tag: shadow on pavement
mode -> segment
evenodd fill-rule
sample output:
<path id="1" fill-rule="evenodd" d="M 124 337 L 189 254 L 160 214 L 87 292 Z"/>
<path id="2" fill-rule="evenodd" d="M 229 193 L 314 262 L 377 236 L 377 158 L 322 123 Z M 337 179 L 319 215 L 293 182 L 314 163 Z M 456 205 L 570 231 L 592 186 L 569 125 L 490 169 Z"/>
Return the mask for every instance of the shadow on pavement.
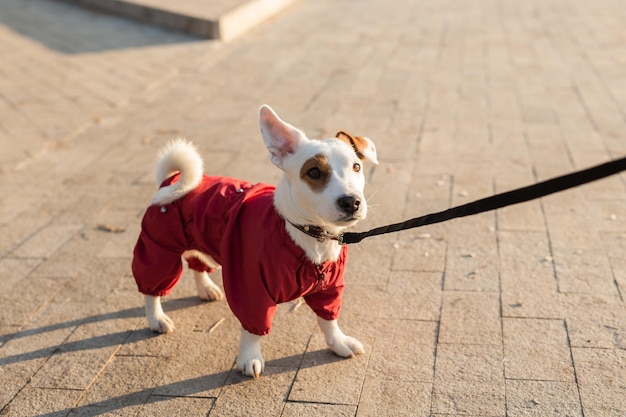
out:
<path id="1" fill-rule="evenodd" d="M 129 20 L 89 10 L 73 5 L 54 0 L 2 0 L 0 4 L 0 24 L 21 35 L 27 37 L 51 50 L 64 54 L 78 54 L 99 52 L 111 50 L 138 48 L 157 45 L 200 41 L 204 39 L 139 23 Z"/>
<path id="2" fill-rule="evenodd" d="M 56 347 L 52 346 L 37 350 L 10 356 L 0 357 L 0 366 L 41 357 L 50 356 L 54 351 L 64 352 L 77 351 L 101 348 L 124 343 L 132 332 L 141 332 L 140 339 L 133 339 L 136 341 L 159 336 L 154 333 L 144 329 L 130 329 L 115 333 L 98 336 L 83 340 L 65 343 Z M 143 307 L 129 309 L 86 317 L 45 326 L 25 329 L 17 332 L 7 334 L 0 336 L 0 346 L 13 339 L 25 338 L 62 329 L 78 326 L 91 323 L 97 323 L 112 320 L 145 317 L 145 312 Z M 163 305 L 167 311 L 172 311 L 189 308 L 189 307 L 207 303 L 197 297 L 186 297 L 178 299 L 166 300 Z"/>
<path id="3" fill-rule="evenodd" d="M 264 372 L 258 380 L 243 375 L 234 368 L 216 373 L 169 384 L 160 385 L 120 396 L 81 406 L 39 415 L 38 417 L 53 417 L 69 415 L 74 416 L 96 416 L 121 410 L 128 407 L 144 405 L 148 402 L 152 403 L 172 400 L 181 396 L 196 398 L 216 398 L 206 396 L 205 391 L 241 384 L 263 384 L 266 376 L 268 383 L 271 383 L 271 376 L 287 372 L 294 372 L 293 360 L 301 360 L 303 355 L 296 355 L 266 362 L 266 367 Z M 299 369 L 303 369 L 320 366 L 339 361 L 348 360 L 337 356 L 327 349 L 305 353 L 316 358 L 312 361 L 304 361 Z M 177 396 L 160 395 L 159 392 L 170 392 L 185 393 Z"/>

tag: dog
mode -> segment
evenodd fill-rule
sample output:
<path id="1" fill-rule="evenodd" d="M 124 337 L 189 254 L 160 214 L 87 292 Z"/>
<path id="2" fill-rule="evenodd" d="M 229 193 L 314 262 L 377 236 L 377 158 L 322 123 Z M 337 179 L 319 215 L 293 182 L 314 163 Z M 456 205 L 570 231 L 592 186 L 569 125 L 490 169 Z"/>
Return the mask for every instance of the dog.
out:
<path id="1" fill-rule="evenodd" d="M 160 298 L 170 292 L 182 275 L 182 259 L 186 260 L 193 273 L 199 297 L 205 300 L 221 300 L 225 298 L 242 327 L 236 367 L 245 375 L 258 378 L 265 366 L 261 350 L 261 338 L 269 333 L 277 304 L 302 297 L 315 313 L 329 348 L 342 358 L 364 353 L 363 345 L 356 339 L 344 334 L 337 323 L 344 284 L 343 273 L 347 257 L 347 247 L 340 242 L 340 234 L 367 216 L 367 204 L 363 194 L 365 182 L 363 164 L 366 160 L 378 164 L 376 147 L 370 139 L 341 131 L 333 138 L 322 140 L 308 139 L 302 131 L 285 122 L 266 104 L 259 108 L 260 131 L 272 163 L 284 172 L 277 185 L 257 184 L 226 177 L 211 177 L 203 174 L 203 161 L 192 143 L 182 139 L 172 141 L 160 151 L 156 172 L 158 189 L 142 219 L 142 227 L 133 255 L 132 270 L 140 293 L 144 294 L 147 320 L 151 329 L 161 334 L 174 331 L 174 323 L 163 311 Z M 211 279 L 209 272 L 222 267 L 224 293 Z"/>

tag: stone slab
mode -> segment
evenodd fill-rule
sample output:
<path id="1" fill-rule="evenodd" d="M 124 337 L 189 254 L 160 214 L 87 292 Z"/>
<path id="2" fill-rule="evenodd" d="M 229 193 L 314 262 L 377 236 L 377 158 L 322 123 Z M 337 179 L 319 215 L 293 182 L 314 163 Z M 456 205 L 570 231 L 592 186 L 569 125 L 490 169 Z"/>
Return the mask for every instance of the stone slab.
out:
<path id="1" fill-rule="evenodd" d="M 144 22 L 188 33 L 205 38 L 229 41 L 243 34 L 260 22 L 269 18 L 291 3 L 294 0 L 225 0 L 217 1 L 185 0 L 174 2 L 159 0 L 62 0 L 69 2 L 96 9 Z"/>

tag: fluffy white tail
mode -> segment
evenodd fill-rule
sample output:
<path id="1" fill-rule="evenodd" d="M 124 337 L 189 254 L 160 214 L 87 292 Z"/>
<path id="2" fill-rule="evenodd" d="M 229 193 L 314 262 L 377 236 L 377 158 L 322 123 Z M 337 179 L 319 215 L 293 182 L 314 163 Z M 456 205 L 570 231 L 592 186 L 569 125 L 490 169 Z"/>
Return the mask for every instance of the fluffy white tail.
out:
<path id="1" fill-rule="evenodd" d="M 156 172 L 156 180 L 158 185 L 162 184 L 165 180 L 175 173 L 180 171 L 180 178 L 176 183 L 160 188 L 154 196 L 152 200 L 152 205 L 165 205 L 180 198 L 197 187 L 201 183 L 203 172 L 203 162 L 198 152 L 191 142 L 181 138 L 170 141 L 164 148 L 159 151 Z"/>

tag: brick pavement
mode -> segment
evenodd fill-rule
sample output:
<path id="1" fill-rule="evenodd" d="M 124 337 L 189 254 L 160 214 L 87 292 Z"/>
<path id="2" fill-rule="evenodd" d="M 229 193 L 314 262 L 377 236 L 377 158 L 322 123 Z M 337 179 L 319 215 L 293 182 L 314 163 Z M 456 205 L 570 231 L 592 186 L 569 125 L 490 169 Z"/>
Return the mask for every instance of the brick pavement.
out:
<path id="1" fill-rule="evenodd" d="M 279 308 L 272 334 L 263 342 L 267 371 L 258 381 L 247 380 L 233 370 L 239 327 L 224 303 L 201 303 L 195 296 L 192 280 L 186 277 L 163 304 L 178 326 L 174 334 L 155 337 L 146 327 L 142 304 L 129 271 L 130 256 L 143 210 L 153 191 L 151 166 L 155 150 L 174 135 L 193 138 L 205 157 L 208 172 L 233 175 L 253 181 L 275 181 L 280 173 L 269 164 L 255 123 L 259 104 L 271 103 L 283 117 L 317 138 L 341 129 L 367 134 L 378 143 L 381 165 L 367 170 L 371 212 L 365 228 L 444 208 L 626 154 L 625 10 L 618 0 L 461 2 L 419 0 L 342 2 L 301 0 L 235 42 L 220 45 L 43 0 L 0 3 L 0 174 L 0 415 L 76 416 L 80 415 L 437 416 L 622 416 L 626 411 L 626 196 L 624 175 L 526 204 L 426 228 L 368 240 L 352 247 L 342 321 L 344 329 L 364 342 L 366 354 L 347 361 L 330 355 L 308 309 L 285 305 Z M 222 318 L 226 320 L 212 332 L 207 331 Z"/>

